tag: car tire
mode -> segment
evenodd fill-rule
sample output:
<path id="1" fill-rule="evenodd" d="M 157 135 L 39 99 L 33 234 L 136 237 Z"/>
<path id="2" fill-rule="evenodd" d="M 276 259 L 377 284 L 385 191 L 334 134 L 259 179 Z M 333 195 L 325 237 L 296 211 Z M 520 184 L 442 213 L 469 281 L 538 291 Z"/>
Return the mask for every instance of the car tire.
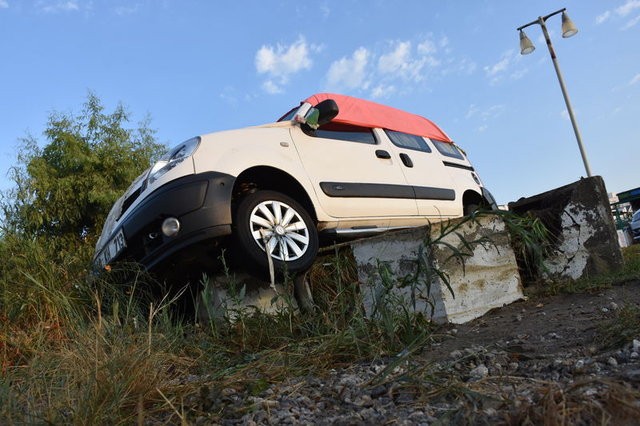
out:
<path id="1" fill-rule="evenodd" d="M 480 205 L 479 204 L 471 203 L 466 205 L 463 208 L 463 212 L 464 216 L 469 216 L 479 209 L 480 207 Z"/>
<path id="2" fill-rule="evenodd" d="M 269 247 L 275 270 L 279 272 L 288 272 L 293 273 L 307 270 L 311 267 L 317 254 L 319 245 L 317 227 L 309 214 L 298 202 L 283 194 L 275 191 L 265 190 L 252 193 L 244 197 L 239 203 L 235 212 L 234 220 L 236 239 L 242 251 L 247 255 L 250 262 L 264 272 L 269 271 L 269 263 L 265 248 Z"/>
<path id="3" fill-rule="evenodd" d="M 300 311 L 305 314 L 311 314 L 315 313 L 316 309 L 310 284 L 310 276 L 309 271 L 305 273 L 300 273 L 294 278 L 293 283 L 294 297 Z"/>

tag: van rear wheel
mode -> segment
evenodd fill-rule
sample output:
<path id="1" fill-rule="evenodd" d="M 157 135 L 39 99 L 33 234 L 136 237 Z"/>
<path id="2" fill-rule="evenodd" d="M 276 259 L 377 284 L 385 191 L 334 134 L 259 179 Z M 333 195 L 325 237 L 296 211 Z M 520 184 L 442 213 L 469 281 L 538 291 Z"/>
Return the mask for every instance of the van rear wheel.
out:
<path id="1" fill-rule="evenodd" d="M 469 216 L 480 208 L 480 204 L 470 203 L 463 207 L 463 210 L 464 216 Z"/>

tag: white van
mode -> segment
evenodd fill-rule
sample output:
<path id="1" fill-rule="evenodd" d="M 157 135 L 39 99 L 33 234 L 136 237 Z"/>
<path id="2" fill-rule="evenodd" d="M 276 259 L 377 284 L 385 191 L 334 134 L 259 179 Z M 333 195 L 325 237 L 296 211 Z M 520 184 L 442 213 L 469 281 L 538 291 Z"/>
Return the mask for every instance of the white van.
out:
<path id="1" fill-rule="evenodd" d="M 462 216 L 481 206 L 495 208 L 495 202 L 465 155 L 441 129 L 426 118 L 372 102 L 338 94 L 318 94 L 307 98 L 277 121 L 260 126 L 208 134 L 193 138 L 174 147 L 159 161 L 137 178 L 112 208 L 96 247 L 95 263 L 99 268 L 119 260 L 137 261 L 149 269 L 161 267 L 180 268 L 183 262 L 206 263 L 210 248 L 216 246 L 221 238 L 231 241 L 245 256 L 248 262 L 259 268 L 267 268 L 268 262 L 265 250 L 269 251 L 276 267 L 293 272 L 308 269 L 313 262 L 321 242 L 331 242 L 336 238 L 361 236 L 395 228 L 411 227 Z"/>

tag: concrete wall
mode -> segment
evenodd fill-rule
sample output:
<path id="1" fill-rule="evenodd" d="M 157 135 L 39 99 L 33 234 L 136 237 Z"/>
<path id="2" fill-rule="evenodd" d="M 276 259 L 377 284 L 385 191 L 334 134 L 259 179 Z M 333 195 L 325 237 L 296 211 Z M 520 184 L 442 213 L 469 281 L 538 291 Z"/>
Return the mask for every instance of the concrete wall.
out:
<path id="1" fill-rule="evenodd" d="M 388 234 L 350 243 L 357 263 L 365 309 L 368 315 L 375 315 L 379 303 L 385 303 L 385 296 L 390 293 L 396 300 L 404 300 L 404 305 L 415 312 L 420 312 L 437 322 L 462 323 L 478 317 L 490 310 L 522 298 L 522 289 L 516 261 L 504 223 L 499 216 L 482 216 L 474 221 L 464 219 Z M 456 250 L 464 253 L 463 258 L 452 256 Z"/>
<path id="2" fill-rule="evenodd" d="M 610 272 L 622 267 L 623 261 L 617 234 L 610 210 L 606 189 L 601 177 L 597 176 L 580 180 L 571 184 L 540 194 L 519 200 L 509 205 L 511 210 L 518 214 L 529 214 L 539 218 L 547 227 L 554 236 L 551 250 L 544 263 L 547 270 L 534 272 L 534 279 L 551 280 L 574 279 Z"/>

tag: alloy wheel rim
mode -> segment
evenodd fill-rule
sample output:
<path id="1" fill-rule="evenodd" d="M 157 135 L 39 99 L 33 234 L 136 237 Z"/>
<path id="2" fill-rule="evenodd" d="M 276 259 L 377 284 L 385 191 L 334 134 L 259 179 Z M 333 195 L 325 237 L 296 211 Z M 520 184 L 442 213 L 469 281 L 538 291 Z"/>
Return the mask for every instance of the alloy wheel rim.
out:
<path id="1" fill-rule="evenodd" d="M 250 232 L 254 240 L 264 252 L 268 246 L 272 258 L 283 261 L 294 261 L 302 257 L 308 249 L 310 240 L 308 227 L 299 213 L 286 203 L 274 200 L 268 200 L 260 203 L 252 210 L 249 219 Z"/>

